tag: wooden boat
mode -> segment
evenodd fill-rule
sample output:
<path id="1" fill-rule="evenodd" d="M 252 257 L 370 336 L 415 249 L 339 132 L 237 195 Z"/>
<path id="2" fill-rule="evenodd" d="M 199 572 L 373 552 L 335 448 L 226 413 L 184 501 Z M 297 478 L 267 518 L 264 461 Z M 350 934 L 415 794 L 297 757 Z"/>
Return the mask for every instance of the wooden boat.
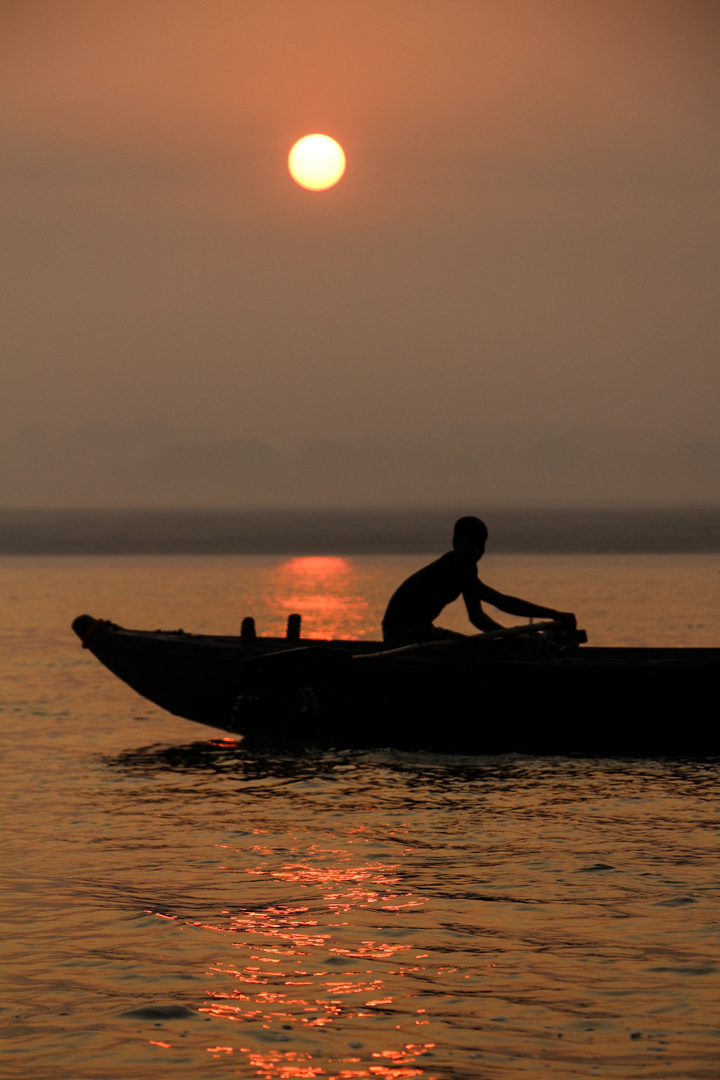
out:
<path id="1" fill-rule="evenodd" d="M 715 694 L 720 670 L 720 648 L 601 648 L 586 646 L 584 633 L 566 634 L 556 623 L 542 623 L 456 641 L 436 642 L 390 650 L 378 641 L 300 641 L 300 616 L 290 616 L 286 638 L 257 638 L 252 620 L 245 620 L 240 636 L 195 635 L 181 631 L 136 631 L 82 614 L 72 625 L 82 642 L 107 668 L 146 698 L 175 715 L 242 735 L 248 747 L 297 749 L 310 746 L 346 748 L 392 747 L 455 753 L 524 752 L 550 754 L 669 755 L 707 756 L 720 754 Z"/>

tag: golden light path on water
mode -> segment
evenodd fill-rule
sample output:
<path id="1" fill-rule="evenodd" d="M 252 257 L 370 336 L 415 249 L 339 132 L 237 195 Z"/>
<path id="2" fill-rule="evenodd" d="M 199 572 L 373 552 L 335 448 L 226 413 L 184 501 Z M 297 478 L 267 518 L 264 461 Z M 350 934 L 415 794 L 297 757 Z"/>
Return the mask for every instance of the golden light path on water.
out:
<path id="1" fill-rule="evenodd" d="M 250 613 L 263 634 L 281 633 L 288 613 L 300 612 L 306 636 L 376 637 L 387 596 L 422 558 L 0 559 L 0 813 L 0 926 L 6 989 L 0 1012 L 4 1075 L 42 1080 L 115 1080 L 247 1076 L 265 1080 L 482 1077 L 509 1080 L 539 1071 L 554 1080 L 603 1074 L 621 1080 L 660 1075 L 705 1080 L 715 1074 L 720 1047 L 720 966 L 717 961 L 720 769 L 717 762 L 438 756 L 384 752 L 252 757 L 235 740 L 162 712 L 136 696 L 80 648 L 68 625 L 83 610 L 131 626 L 233 633 Z M 487 559 L 485 578 L 500 589 L 576 610 L 593 643 L 718 645 L 719 578 L 717 560 L 709 557 Z M 459 604 L 442 621 L 459 630 L 465 625 Z"/>
<path id="2" fill-rule="evenodd" d="M 409 892 L 393 892 L 400 880 L 398 864 L 374 863 L 355 864 L 357 856 L 348 849 L 311 849 L 307 859 L 321 858 L 325 865 L 287 864 L 275 870 L 252 868 L 245 872 L 316 892 L 326 911 L 326 918 L 313 917 L 308 905 L 282 906 L 235 915 L 225 909 L 226 922 L 219 924 L 186 920 L 184 924 L 231 935 L 233 947 L 247 951 L 250 963 L 239 965 L 226 961 L 213 964 L 206 974 L 237 982 L 237 988 L 210 991 L 199 1012 L 225 1020 L 259 1023 L 265 1031 L 280 1023 L 282 1030 L 322 1029 L 341 1018 L 343 1022 L 376 1017 L 380 1011 L 391 1014 L 400 1002 L 385 990 L 385 980 L 377 976 L 377 968 L 362 968 L 363 962 L 398 964 L 389 974 L 395 979 L 420 970 L 427 953 L 417 953 L 409 942 L 388 943 L 369 937 L 348 948 L 333 943 L 333 930 L 348 928 L 353 911 L 376 905 L 379 911 L 394 912 L 423 906 L 424 902 Z M 252 1047 L 225 1045 L 206 1048 L 215 1056 L 240 1052 L 265 1078 L 328 1075 L 324 1068 L 312 1067 L 313 1053 L 295 1050 L 262 1052 Z M 395 1077 L 423 1075 L 423 1070 L 406 1068 L 434 1048 L 434 1042 L 405 1042 L 400 1048 L 373 1051 L 370 1068 L 339 1069 L 337 1077 Z M 418 1028 L 428 1025 L 425 1008 L 416 1008 L 414 1023 Z M 356 1054 L 339 1058 L 338 1066 L 359 1065 L 363 1059 Z M 257 855 L 272 856 L 275 851 L 263 843 L 252 846 Z M 366 826 L 357 826 L 354 843 L 363 843 Z M 338 960 L 351 970 L 326 970 Z M 313 953 L 320 950 L 319 969 Z M 174 918 L 157 912 L 160 918 Z"/>
<path id="3" fill-rule="evenodd" d="M 301 613 L 306 624 L 304 637 L 350 639 L 361 637 L 367 626 L 369 603 L 358 584 L 356 572 L 351 560 L 335 556 L 306 556 L 293 558 L 277 567 L 270 577 L 268 591 L 264 599 L 267 610 L 282 617 L 294 613 Z"/>

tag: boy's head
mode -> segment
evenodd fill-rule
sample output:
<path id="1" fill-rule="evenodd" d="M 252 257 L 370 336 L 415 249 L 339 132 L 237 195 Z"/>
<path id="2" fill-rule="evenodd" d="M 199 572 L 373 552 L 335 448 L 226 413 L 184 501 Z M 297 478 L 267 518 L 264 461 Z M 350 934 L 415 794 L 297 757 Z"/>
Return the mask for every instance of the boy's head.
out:
<path id="1" fill-rule="evenodd" d="M 453 539 L 453 548 L 474 549 L 478 551 L 477 559 L 483 554 L 488 535 L 487 527 L 479 518 L 470 516 L 459 518 L 454 526 Z"/>

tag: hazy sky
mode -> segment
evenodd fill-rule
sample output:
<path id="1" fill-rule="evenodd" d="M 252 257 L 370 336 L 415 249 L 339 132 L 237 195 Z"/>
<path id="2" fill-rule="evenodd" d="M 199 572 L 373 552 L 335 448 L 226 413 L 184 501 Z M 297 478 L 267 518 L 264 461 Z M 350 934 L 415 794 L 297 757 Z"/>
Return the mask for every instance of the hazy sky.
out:
<path id="1" fill-rule="evenodd" d="M 57 433 L 83 425 L 163 422 L 178 430 L 269 441 L 420 438 L 427 429 L 613 428 L 650 437 L 717 440 L 720 399 L 720 2 L 709 0 L 116 0 L 1 0 L 0 5 L 0 204 L 2 300 L 0 424 L 7 440 L 27 427 Z M 295 139 L 314 130 L 331 134 L 346 148 L 347 172 L 339 186 L 323 194 L 302 190 L 287 175 L 286 156 Z"/>

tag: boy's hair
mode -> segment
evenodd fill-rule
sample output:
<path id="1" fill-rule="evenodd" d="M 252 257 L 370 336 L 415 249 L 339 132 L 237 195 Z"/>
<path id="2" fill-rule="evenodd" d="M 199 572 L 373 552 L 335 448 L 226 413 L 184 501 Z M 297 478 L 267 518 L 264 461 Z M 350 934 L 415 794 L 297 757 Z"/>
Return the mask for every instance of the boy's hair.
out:
<path id="1" fill-rule="evenodd" d="M 454 527 L 453 538 L 453 544 L 468 540 L 473 541 L 486 542 L 488 535 L 488 530 L 484 522 L 477 517 L 467 516 L 457 520 Z"/>

